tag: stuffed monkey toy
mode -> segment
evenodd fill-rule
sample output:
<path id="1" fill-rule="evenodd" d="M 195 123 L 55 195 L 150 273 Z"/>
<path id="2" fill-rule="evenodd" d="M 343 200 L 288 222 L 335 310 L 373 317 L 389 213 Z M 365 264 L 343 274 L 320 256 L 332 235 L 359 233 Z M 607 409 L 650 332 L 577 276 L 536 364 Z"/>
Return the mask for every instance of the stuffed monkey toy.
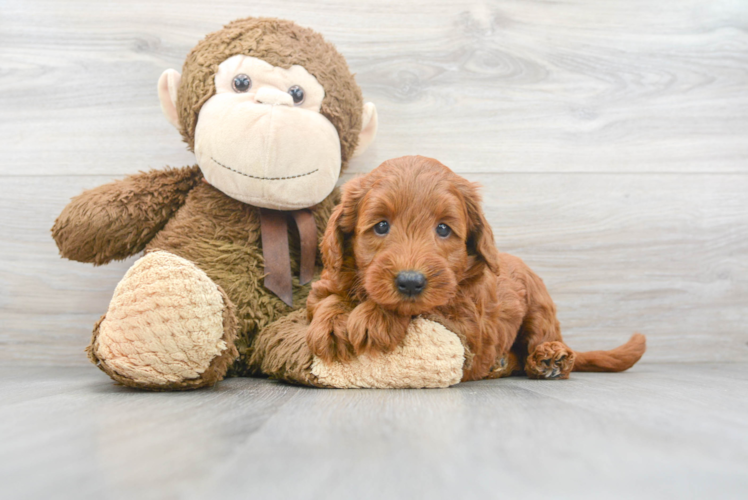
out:
<path id="1" fill-rule="evenodd" d="M 248 18 L 233 22 L 199 42 L 187 57 L 181 74 L 167 69 L 157 83 L 162 110 L 196 156 L 196 166 L 142 172 L 87 191 L 70 200 L 51 231 L 63 258 L 100 265 L 144 252 L 118 284 L 106 314 L 96 323 L 87 353 L 91 361 L 118 383 L 146 390 L 185 390 L 214 384 L 227 376 L 265 375 L 297 383 L 326 387 L 444 387 L 460 381 L 465 352 L 459 339 L 442 326 L 423 319 L 415 320 L 401 346 L 387 355 L 374 358 L 363 357 L 346 364 L 324 364 L 312 355 L 305 341 L 305 305 L 310 283 L 321 265 L 317 242 L 339 197 L 335 185 L 350 159 L 368 147 L 377 132 L 377 114 L 373 104 L 365 102 L 344 58 L 316 32 L 281 19 Z"/>

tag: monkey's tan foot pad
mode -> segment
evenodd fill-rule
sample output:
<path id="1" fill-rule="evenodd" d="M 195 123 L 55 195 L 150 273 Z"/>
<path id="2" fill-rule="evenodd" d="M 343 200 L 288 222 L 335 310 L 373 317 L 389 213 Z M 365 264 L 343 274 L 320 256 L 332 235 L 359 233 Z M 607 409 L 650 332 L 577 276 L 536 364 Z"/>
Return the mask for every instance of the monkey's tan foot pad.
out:
<path id="1" fill-rule="evenodd" d="M 568 379 L 574 365 L 575 353 L 562 342 L 553 341 L 540 344 L 535 349 L 527 358 L 525 365 L 525 371 L 528 377 L 538 379 Z"/>
<path id="2" fill-rule="evenodd" d="M 411 323 L 403 341 L 395 350 L 389 353 L 375 356 L 363 355 L 348 363 L 335 362 L 328 364 L 315 357 L 312 364 L 312 372 L 320 385 L 339 388 L 432 388 L 447 387 L 459 383 L 463 374 L 463 365 L 465 361 L 465 350 L 459 338 L 441 324 L 421 318 L 416 318 Z"/>
<path id="3" fill-rule="evenodd" d="M 159 251 L 148 254 L 137 261 L 117 286 L 108 310 L 95 327 L 91 344 L 88 349 L 90 359 L 115 380 L 131 387 L 153 390 L 169 390 L 192 389 L 210 385 L 222 379 L 228 367 L 238 355 L 234 342 L 237 326 L 232 304 L 221 288 L 192 262 L 164 251 Z"/>

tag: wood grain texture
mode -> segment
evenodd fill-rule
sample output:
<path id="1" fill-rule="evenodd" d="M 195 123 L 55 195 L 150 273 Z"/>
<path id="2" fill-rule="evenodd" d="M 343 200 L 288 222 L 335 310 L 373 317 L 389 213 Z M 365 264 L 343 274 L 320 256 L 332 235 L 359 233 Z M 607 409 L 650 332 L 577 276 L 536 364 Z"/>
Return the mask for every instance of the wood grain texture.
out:
<path id="1" fill-rule="evenodd" d="M 0 4 L 0 233 L 0 363 L 81 365 L 91 325 L 104 312 L 115 286 L 133 260 L 98 268 L 60 260 L 48 230 L 69 198 L 86 189 L 138 170 L 190 164 L 195 160 L 161 114 L 155 90 L 156 79 L 165 68 L 178 68 L 195 41 L 236 17 L 263 15 L 294 19 L 323 33 L 346 57 L 367 99 L 378 105 L 381 132 L 372 148 L 352 163 L 348 176 L 369 170 L 385 159 L 406 154 L 432 155 L 485 187 L 486 209 L 502 250 L 521 256 L 544 278 L 557 303 L 566 340 L 577 349 L 604 348 L 623 341 L 636 329 L 650 336 L 650 350 L 644 361 L 747 361 L 748 353 L 748 147 L 748 3 L 725 0 L 665 0 L 654 5 L 643 0 L 598 2 L 502 1 L 267 1 L 247 2 L 161 1 L 122 2 L 7 0 Z"/>
<path id="2" fill-rule="evenodd" d="M 544 279 L 558 307 L 565 339 L 578 351 L 611 347 L 625 341 L 635 330 L 648 334 L 649 349 L 644 361 L 748 360 L 748 333 L 745 328 L 748 297 L 748 221 L 745 210 L 748 175 L 641 174 L 579 175 L 563 174 L 482 174 L 468 176 L 484 185 L 485 209 L 501 250 L 520 256 Z M 5 290 L 0 308 L 5 320 L 0 339 L 7 348 L 0 351 L 0 360 L 24 363 L 75 364 L 86 362 L 82 349 L 88 341 L 91 326 L 106 310 L 114 287 L 134 259 L 101 267 L 60 260 L 48 230 L 66 199 L 83 189 L 110 179 L 101 177 L 7 178 L 0 188 L 0 210 L 7 215 L 0 222 L 0 276 Z M 25 206 L 23 200 L 36 197 L 34 206 Z"/>
<path id="3" fill-rule="evenodd" d="M 0 495 L 4 498 L 260 498 L 267 499 L 312 498 L 338 499 L 573 498 L 578 499 L 744 498 L 748 482 L 748 363 L 728 365 L 690 364 L 641 365 L 623 374 L 574 374 L 569 381 L 538 381 L 516 378 L 465 383 L 447 390 L 326 390 L 295 387 L 260 379 L 231 379 L 212 389 L 188 393 L 142 393 L 115 385 L 102 373 L 84 368 L 0 368 Z"/>
<path id="4" fill-rule="evenodd" d="M 160 114 L 155 89 L 157 78 L 168 67 L 180 68 L 186 54 L 200 38 L 238 16 L 261 15 L 290 18 L 320 31 L 344 53 L 367 97 L 378 105 L 382 131 L 373 151 L 353 168 L 366 170 L 385 158 L 416 153 L 440 158 L 463 171 L 746 172 L 748 121 L 748 8 L 745 3 L 726 0 L 666 0 L 653 9 L 649 0 L 600 2 L 496 1 L 362 1 L 326 0 L 322 2 L 232 1 L 205 5 L 204 1 L 111 2 L 5 1 L 0 22 L 0 107 L 3 111 L 0 134 L 5 139 L 4 158 L 14 174 L 121 174 L 167 163 L 181 164 L 189 158 L 175 133 Z"/>

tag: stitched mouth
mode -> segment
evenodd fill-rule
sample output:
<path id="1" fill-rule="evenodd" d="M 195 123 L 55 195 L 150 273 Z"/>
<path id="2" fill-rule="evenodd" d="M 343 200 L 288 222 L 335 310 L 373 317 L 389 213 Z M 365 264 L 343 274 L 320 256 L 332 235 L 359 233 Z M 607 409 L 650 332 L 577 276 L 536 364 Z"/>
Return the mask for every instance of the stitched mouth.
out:
<path id="1" fill-rule="evenodd" d="M 279 177 L 266 177 L 256 176 L 239 171 L 225 165 L 217 161 L 215 158 L 211 157 L 211 160 L 215 162 L 218 165 L 226 169 L 244 176 L 255 179 L 260 180 L 287 180 L 291 179 L 298 178 L 310 175 L 318 171 L 320 169 L 315 169 L 309 172 L 301 174 L 291 176 Z"/>

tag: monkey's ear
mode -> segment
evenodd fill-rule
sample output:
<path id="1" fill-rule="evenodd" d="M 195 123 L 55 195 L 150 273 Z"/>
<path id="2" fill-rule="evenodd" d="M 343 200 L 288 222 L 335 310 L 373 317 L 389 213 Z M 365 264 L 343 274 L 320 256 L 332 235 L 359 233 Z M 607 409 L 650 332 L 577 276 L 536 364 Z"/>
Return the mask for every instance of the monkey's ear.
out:
<path id="1" fill-rule="evenodd" d="M 158 81 L 158 94 L 162 111 L 168 120 L 175 128 L 180 129 L 181 127 L 179 120 L 176 106 L 178 89 L 181 79 L 181 74 L 173 69 L 168 69 L 163 72 Z"/>
<path id="2" fill-rule="evenodd" d="M 362 127 L 358 139 L 358 143 L 352 156 L 355 157 L 361 155 L 373 141 L 376 136 L 378 125 L 378 118 L 376 108 L 374 104 L 370 102 L 364 104 L 362 115 Z"/>

